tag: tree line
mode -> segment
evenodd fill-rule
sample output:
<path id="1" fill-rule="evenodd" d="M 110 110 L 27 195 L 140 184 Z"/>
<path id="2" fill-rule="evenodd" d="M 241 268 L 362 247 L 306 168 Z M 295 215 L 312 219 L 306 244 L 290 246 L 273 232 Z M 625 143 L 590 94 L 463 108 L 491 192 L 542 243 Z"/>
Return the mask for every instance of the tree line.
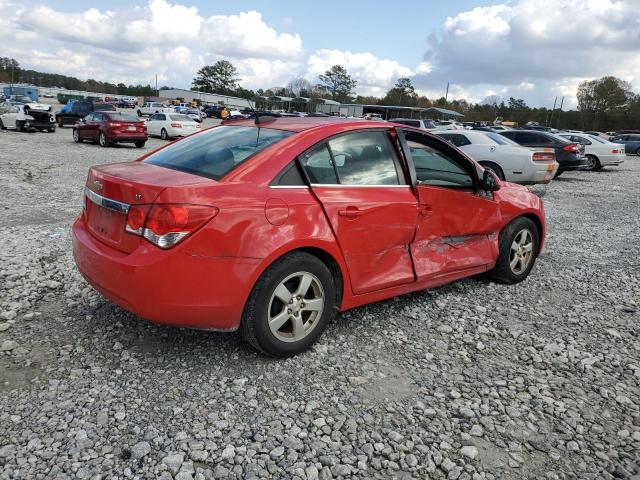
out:
<path id="1" fill-rule="evenodd" d="M 113 94 L 135 96 L 146 96 L 155 95 L 155 89 L 150 85 L 126 85 L 123 83 L 115 84 L 107 82 L 98 81 L 93 79 L 81 80 L 75 77 L 65 75 L 42 72 L 29 69 L 23 69 L 15 59 L 4 57 L 0 57 L 0 82 L 5 83 L 24 83 L 31 84 L 43 87 L 58 87 L 72 90 L 87 91 L 108 94 Z"/>

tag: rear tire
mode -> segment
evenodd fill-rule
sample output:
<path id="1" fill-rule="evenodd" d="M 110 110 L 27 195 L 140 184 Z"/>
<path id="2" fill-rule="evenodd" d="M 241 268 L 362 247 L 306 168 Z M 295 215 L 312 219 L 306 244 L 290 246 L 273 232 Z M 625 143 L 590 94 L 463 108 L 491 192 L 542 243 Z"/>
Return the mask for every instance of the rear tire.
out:
<path id="1" fill-rule="evenodd" d="M 2 130 L 6 130 L 6 128 L 3 123 L 1 119 L 0 120 L 0 129 Z"/>
<path id="2" fill-rule="evenodd" d="M 161 131 L 160 136 L 162 140 L 170 140 L 170 136 L 169 138 L 168 133 L 166 130 L 167 129 L 162 128 Z"/>
<path id="3" fill-rule="evenodd" d="M 142 117 L 142 115 L 141 110 L 137 110 L 137 115 L 138 117 Z"/>
<path id="4" fill-rule="evenodd" d="M 48 129 L 48 132 L 52 133 L 55 132 L 56 128 L 54 127 L 52 127 Z"/>
<path id="5" fill-rule="evenodd" d="M 79 134 L 76 128 L 74 128 L 72 133 L 74 142 L 77 143 L 82 143 L 82 139 L 79 136 Z"/>
<path id="6" fill-rule="evenodd" d="M 529 274 L 534 265 L 538 254 L 540 242 L 540 233 L 532 220 L 525 217 L 518 217 L 510 223 L 499 233 L 499 255 L 494 269 L 489 272 L 490 277 L 497 282 L 508 284 L 514 284 L 523 281 Z"/>
<path id="7" fill-rule="evenodd" d="M 143 148 L 146 142 L 147 141 L 136 141 L 134 143 L 137 148 Z"/>
<path id="8" fill-rule="evenodd" d="M 555 178 L 559 177 L 564 171 L 565 170 L 561 170 L 559 168 L 556 172 L 556 173 L 554 177 Z"/>
<path id="9" fill-rule="evenodd" d="M 240 326 L 240 330 L 244 340 L 259 351 L 274 356 L 282 357 L 295 355 L 308 349 L 316 342 L 328 324 L 336 316 L 336 291 L 334 279 L 328 267 L 318 257 L 302 252 L 292 252 L 273 263 L 261 276 L 255 285 L 245 306 Z"/>
<path id="10" fill-rule="evenodd" d="M 484 168 L 489 170 L 493 172 L 501 181 L 505 181 L 505 178 L 504 173 L 500 166 L 492 162 L 480 162 L 480 163 Z"/>
<path id="11" fill-rule="evenodd" d="M 100 132 L 99 137 L 99 143 L 101 147 L 107 147 L 111 146 L 111 142 L 108 139 L 104 133 L 105 132 Z"/>
<path id="12" fill-rule="evenodd" d="M 586 159 L 587 158 L 589 162 L 585 170 L 590 171 L 600 170 L 602 167 L 598 158 L 594 155 L 588 154 L 590 155 L 586 155 Z"/>
<path id="13" fill-rule="evenodd" d="M 22 132 L 24 129 L 24 121 L 16 121 L 15 126 L 16 124 L 16 131 L 18 132 Z"/>

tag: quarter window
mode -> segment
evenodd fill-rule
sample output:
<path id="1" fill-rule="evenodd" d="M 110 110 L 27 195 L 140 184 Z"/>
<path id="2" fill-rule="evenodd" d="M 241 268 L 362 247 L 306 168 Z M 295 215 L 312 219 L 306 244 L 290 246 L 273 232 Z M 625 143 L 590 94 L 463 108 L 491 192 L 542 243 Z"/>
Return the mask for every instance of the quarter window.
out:
<path id="1" fill-rule="evenodd" d="M 310 183 L 315 184 L 336 184 L 338 183 L 330 152 L 325 144 L 324 144 L 304 154 L 300 158 L 301 162 L 309 178 Z"/>

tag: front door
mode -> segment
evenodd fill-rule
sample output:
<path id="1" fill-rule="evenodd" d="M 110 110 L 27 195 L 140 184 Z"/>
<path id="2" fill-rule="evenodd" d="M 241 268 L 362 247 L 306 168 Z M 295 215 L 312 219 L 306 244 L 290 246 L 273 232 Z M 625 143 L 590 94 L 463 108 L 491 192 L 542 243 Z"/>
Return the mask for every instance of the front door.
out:
<path id="1" fill-rule="evenodd" d="M 343 254 L 350 274 L 352 290 L 357 295 L 405 283 L 409 283 L 415 280 L 410 250 L 410 245 L 415 233 L 417 214 L 417 198 L 406 180 L 386 130 L 366 130 L 336 136 L 312 149 L 300 158 L 314 193 L 321 203 L 330 222 Z"/>
<path id="2" fill-rule="evenodd" d="M 413 167 L 419 202 L 419 211 L 416 234 L 411 247 L 417 278 L 421 280 L 433 276 L 489 265 L 497 260 L 497 231 L 501 223 L 500 210 L 491 193 L 477 190 L 478 178 L 475 164 L 445 141 L 414 132 L 404 131 L 405 137 L 401 143 Z"/>

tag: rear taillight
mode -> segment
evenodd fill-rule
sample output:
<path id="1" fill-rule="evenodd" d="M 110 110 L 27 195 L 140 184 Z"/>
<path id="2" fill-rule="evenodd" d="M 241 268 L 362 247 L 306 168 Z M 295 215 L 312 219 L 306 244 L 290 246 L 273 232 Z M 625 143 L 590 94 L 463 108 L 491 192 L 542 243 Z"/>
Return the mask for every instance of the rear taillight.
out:
<path id="1" fill-rule="evenodd" d="M 127 215 L 127 220 L 125 230 L 130 233 L 144 237 L 152 243 L 161 248 L 170 248 L 201 227 L 218 213 L 218 208 L 209 206 L 174 204 L 158 204 L 154 205 L 131 206 Z"/>
<path id="2" fill-rule="evenodd" d="M 113 122 L 108 122 L 107 125 L 109 127 L 118 127 L 122 125 L 121 123 Z"/>
<path id="3" fill-rule="evenodd" d="M 544 152 L 534 152 L 532 158 L 533 161 L 538 162 L 551 162 L 555 161 L 555 155 L 554 153 Z"/>
<path id="4" fill-rule="evenodd" d="M 563 147 L 564 152 L 565 151 L 575 153 L 579 153 L 580 151 L 580 149 L 577 144 L 570 144 Z"/>
<path id="5" fill-rule="evenodd" d="M 620 154 L 624 153 L 624 150 L 620 149 L 612 149 L 611 153 L 614 154 Z"/>
<path id="6" fill-rule="evenodd" d="M 180 128 L 183 126 L 179 123 L 171 123 L 171 127 L 176 128 Z"/>

